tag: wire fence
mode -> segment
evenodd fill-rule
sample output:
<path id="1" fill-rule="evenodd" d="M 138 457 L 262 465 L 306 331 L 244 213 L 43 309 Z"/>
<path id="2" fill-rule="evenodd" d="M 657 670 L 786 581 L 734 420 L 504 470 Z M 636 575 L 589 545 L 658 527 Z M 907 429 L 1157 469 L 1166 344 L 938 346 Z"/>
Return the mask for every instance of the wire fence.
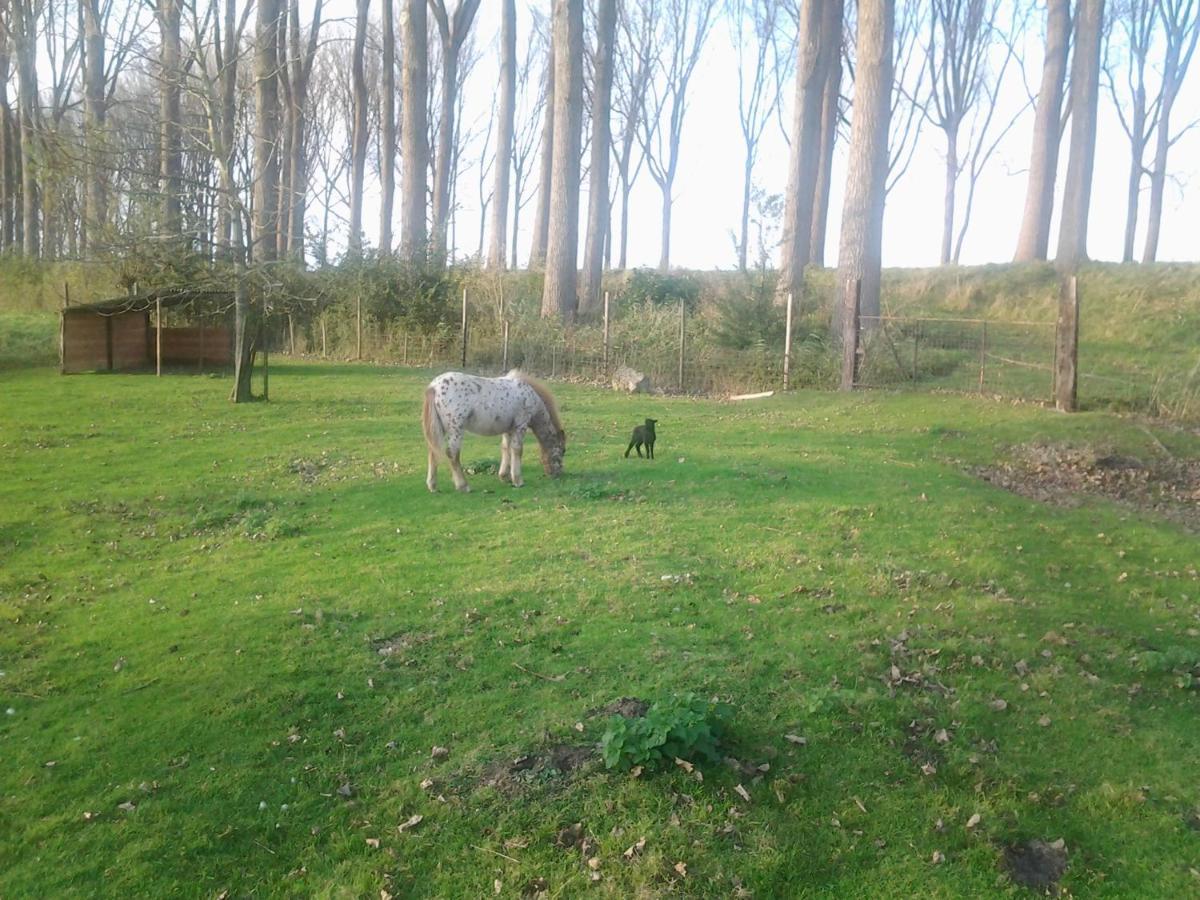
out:
<path id="1" fill-rule="evenodd" d="M 351 307 L 339 306 L 295 320 L 281 312 L 268 325 L 267 345 L 271 351 L 327 358 L 358 359 L 425 368 L 452 368 L 493 375 L 518 367 L 540 377 L 608 385 L 617 369 L 625 365 L 647 376 L 652 390 L 670 393 L 723 396 L 800 387 L 834 387 L 840 365 L 840 348 L 825 326 L 811 326 L 800 336 L 738 349 L 723 348 L 700 316 L 682 305 L 679 310 L 660 310 L 651 327 L 627 320 L 611 330 L 596 322 L 565 329 L 542 321 L 504 320 L 467 308 L 466 329 L 460 322 L 430 334 L 405 327 L 402 321 L 376 321 Z M 1055 384 L 1055 322 L 883 315 L 860 317 L 861 339 L 855 387 L 875 389 L 973 392 L 1039 403 L 1053 402 Z M 1153 371 L 1085 347 L 1080 351 L 1079 394 L 1082 405 L 1135 410 L 1175 419 L 1200 418 L 1200 365 L 1171 372 Z M 771 312 L 785 320 L 786 309 Z"/>

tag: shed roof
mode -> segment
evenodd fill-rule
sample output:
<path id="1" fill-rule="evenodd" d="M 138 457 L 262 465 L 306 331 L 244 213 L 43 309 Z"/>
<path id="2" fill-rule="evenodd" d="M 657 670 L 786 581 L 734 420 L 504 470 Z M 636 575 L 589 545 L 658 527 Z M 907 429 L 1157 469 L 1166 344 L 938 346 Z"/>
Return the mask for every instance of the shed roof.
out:
<path id="1" fill-rule="evenodd" d="M 141 312 L 153 309 L 160 303 L 163 307 L 170 308 L 191 305 L 199 305 L 224 309 L 234 301 L 234 291 L 228 290 L 175 288 L 173 289 L 153 290 L 106 300 L 70 305 L 68 311 L 90 311 L 102 315 L 114 315 L 131 312 Z"/>

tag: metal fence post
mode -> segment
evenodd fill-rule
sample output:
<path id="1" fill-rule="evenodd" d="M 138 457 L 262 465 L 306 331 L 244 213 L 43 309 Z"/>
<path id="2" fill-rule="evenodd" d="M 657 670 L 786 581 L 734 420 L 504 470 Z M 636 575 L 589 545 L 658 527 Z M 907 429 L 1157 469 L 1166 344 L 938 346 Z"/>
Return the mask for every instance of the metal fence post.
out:
<path id="1" fill-rule="evenodd" d="M 163 334 L 161 297 L 156 297 L 155 303 L 156 313 L 156 376 L 161 377 L 162 371 L 162 340 Z"/>
<path id="2" fill-rule="evenodd" d="M 604 375 L 607 379 L 609 372 L 610 348 L 610 301 L 609 292 L 605 290 L 604 295 L 603 318 L 603 359 Z"/>
<path id="3" fill-rule="evenodd" d="M 861 279 L 856 278 L 852 284 L 846 283 L 843 293 L 852 292 L 852 296 L 840 298 L 850 307 L 849 314 L 843 316 L 843 361 L 840 388 L 843 392 L 853 390 L 858 380 L 858 359 L 860 324 Z"/>
<path id="4" fill-rule="evenodd" d="M 790 291 L 787 297 L 785 327 L 785 341 L 783 367 L 783 386 L 785 391 L 790 389 L 790 378 L 792 343 L 793 299 L 793 295 Z"/>
<path id="5" fill-rule="evenodd" d="M 921 323 L 918 322 L 914 331 L 914 342 L 912 358 L 912 371 L 911 378 L 914 383 L 918 380 L 918 355 L 921 332 Z"/>
<path id="6" fill-rule="evenodd" d="M 681 394 L 684 390 L 685 362 L 685 304 L 683 299 L 680 299 L 679 306 L 679 348 L 678 371 L 678 388 Z"/>
<path id="7" fill-rule="evenodd" d="M 502 324 L 502 374 L 509 371 L 509 335 L 510 323 L 506 318 Z"/>
<path id="8" fill-rule="evenodd" d="M 463 369 L 466 369 L 467 355 L 467 339 L 468 324 L 467 301 L 467 290 L 464 286 L 462 297 L 461 351 L 461 364 Z"/>
<path id="9" fill-rule="evenodd" d="M 361 292 L 356 297 L 356 359 L 362 360 L 362 321 L 361 298 Z"/>
<path id="10" fill-rule="evenodd" d="M 980 357 L 979 360 L 979 382 L 978 389 L 981 394 L 984 390 L 987 348 L 988 344 L 987 322 L 985 319 L 981 325 Z"/>

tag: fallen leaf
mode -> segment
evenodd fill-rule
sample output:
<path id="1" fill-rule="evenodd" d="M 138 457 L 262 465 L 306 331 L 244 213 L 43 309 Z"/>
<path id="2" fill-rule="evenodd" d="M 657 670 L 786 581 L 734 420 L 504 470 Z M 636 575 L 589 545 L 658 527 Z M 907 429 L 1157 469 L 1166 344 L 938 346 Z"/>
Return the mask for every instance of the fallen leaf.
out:
<path id="1" fill-rule="evenodd" d="M 1006 710 L 1008 705 L 1005 700 L 998 698 L 993 700 L 988 704 L 991 709 L 997 711 L 1002 711 Z"/>
<path id="2" fill-rule="evenodd" d="M 637 778 L 641 775 L 643 771 L 643 767 L 639 765 L 632 768 L 630 772 L 631 777 Z"/>
<path id="3" fill-rule="evenodd" d="M 741 784 L 737 784 L 734 789 L 747 803 L 751 802 L 751 797 L 749 793 Z"/>
<path id="4" fill-rule="evenodd" d="M 431 758 L 435 760 L 439 760 L 448 758 L 449 754 L 448 748 L 438 746 L 434 746 L 431 751 Z"/>
<path id="5" fill-rule="evenodd" d="M 582 722 L 576 722 L 573 727 L 577 732 L 582 733 L 584 730 L 584 726 Z"/>
<path id="6" fill-rule="evenodd" d="M 83 814 L 84 821 L 90 821 L 98 816 L 99 814 L 95 812 L 89 811 L 85 811 Z"/>
<path id="7" fill-rule="evenodd" d="M 687 864 L 682 861 L 678 861 L 673 867 L 676 872 L 682 877 L 687 877 Z"/>
<path id="8" fill-rule="evenodd" d="M 354 793 L 354 789 L 350 782 L 345 782 L 338 787 L 337 794 L 344 798 L 348 798 L 352 797 Z"/>
<path id="9" fill-rule="evenodd" d="M 593 856 L 593 857 L 587 859 L 587 865 L 590 869 L 595 870 L 599 869 L 601 864 L 601 860 L 597 857 Z"/>
<path id="10" fill-rule="evenodd" d="M 627 859 L 631 859 L 643 850 L 646 844 L 646 838 L 642 836 L 639 840 L 623 852 L 623 856 Z"/>
<path id="11" fill-rule="evenodd" d="M 494 879 L 493 886 L 494 894 L 497 895 L 501 894 L 503 886 L 502 880 L 498 879 Z"/>
<path id="12" fill-rule="evenodd" d="M 951 737 L 945 728 L 939 730 L 935 733 L 934 738 L 935 742 L 941 744 L 950 743 Z"/>
<path id="13" fill-rule="evenodd" d="M 684 769 L 689 775 L 694 769 L 694 765 L 691 763 L 678 757 L 675 757 L 674 761 L 676 765 Z"/>
<path id="14" fill-rule="evenodd" d="M 117 809 L 127 812 L 132 812 L 136 810 L 136 805 L 131 802 L 127 801 L 118 805 Z"/>
<path id="15" fill-rule="evenodd" d="M 1039 726 L 1044 727 L 1048 727 L 1051 723 L 1052 719 L 1048 716 L 1044 715 L 1038 719 Z"/>
<path id="16" fill-rule="evenodd" d="M 801 746 L 805 746 L 807 743 L 807 738 L 793 734 L 787 734 L 783 737 L 789 742 Z"/>
<path id="17" fill-rule="evenodd" d="M 423 816 L 419 814 L 414 814 L 407 820 L 398 826 L 398 831 L 402 833 L 407 830 L 414 828 L 422 822 Z"/>
<path id="18" fill-rule="evenodd" d="M 936 775 L 937 769 L 936 765 L 929 763 L 924 763 L 921 767 L 922 773 L 928 776 Z"/>
<path id="19" fill-rule="evenodd" d="M 945 856 L 943 852 L 939 850 L 935 850 L 932 855 L 931 859 L 932 863 L 936 865 L 945 862 Z"/>
<path id="20" fill-rule="evenodd" d="M 981 819 L 981 815 L 978 813 L 974 813 L 968 820 L 965 827 L 968 829 L 972 829 L 980 823 Z"/>
<path id="21" fill-rule="evenodd" d="M 420 786 L 422 790 L 428 790 L 432 788 L 434 784 L 433 780 L 429 778 L 426 778 L 421 781 Z"/>
<path id="22" fill-rule="evenodd" d="M 366 838 L 365 841 L 368 847 L 374 849 L 378 849 L 380 846 L 380 840 L 376 838 Z"/>

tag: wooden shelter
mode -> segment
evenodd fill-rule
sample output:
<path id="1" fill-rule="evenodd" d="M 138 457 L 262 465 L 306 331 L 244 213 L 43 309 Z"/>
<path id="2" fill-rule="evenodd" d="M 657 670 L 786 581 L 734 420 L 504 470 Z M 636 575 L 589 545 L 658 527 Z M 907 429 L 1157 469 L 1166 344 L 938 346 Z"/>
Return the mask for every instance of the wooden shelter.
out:
<path id="1" fill-rule="evenodd" d="M 63 374 L 97 371 L 138 371 L 153 370 L 161 374 L 163 366 L 225 367 L 233 365 L 234 353 L 231 314 L 234 298 L 232 291 L 196 290 L 172 290 L 141 293 L 109 300 L 64 307 L 60 313 L 60 370 Z"/>

